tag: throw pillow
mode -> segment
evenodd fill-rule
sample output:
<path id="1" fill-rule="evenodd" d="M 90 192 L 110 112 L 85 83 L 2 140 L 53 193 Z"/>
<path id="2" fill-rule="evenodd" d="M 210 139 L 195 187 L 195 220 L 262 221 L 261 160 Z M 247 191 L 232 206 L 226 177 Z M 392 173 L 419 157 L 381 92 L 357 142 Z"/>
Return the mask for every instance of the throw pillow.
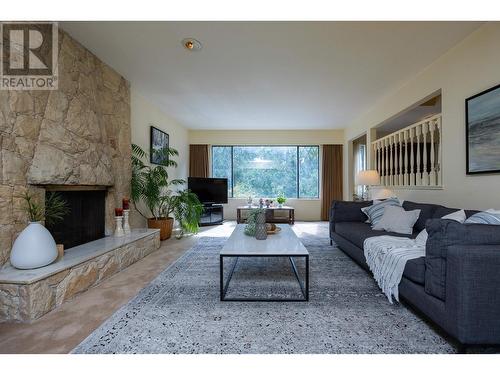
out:
<path id="1" fill-rule="evenodd" d="M 390 232 L 405 234 L 411 234 L 413 231 L 413 227 L 416 221 L 418 220 L 421 210 L 405 211 L 402 207 L 398 206 L 386 206 L 382 218 L 374 225 L 371 227 L 375 230 L 384 230 Z"/>
<path id="2" fill-rule="evenodd" d="M 489 210 L 482 212 L 477 213 L 468 218 L 465 222 L 467 224 L 481 224 L 500 225 L 500 211 L 492 209 L 489 209 Z"/>
<path id="3" fill-rule="evenodd" d="M 427 241 L 428 237 L 428 233 L 426 229 L 423 229 L 417 236 L 415 239 L 416 243 L 419 245 L 425 245 Z"/>
<path id="4" fill-rule="evenodd" d="M 456 221 L 460 223 L 464 223 L 466 219 L 466 215 L 464 210 L 459 210 L 444 216 L 440 219 L 445 219 L 452 220 Z M 427 229 L 423 229 L 418 235 L 415 239 L 418 245 L 425 245 L 427 241 L 428 235 Z"/>
<path id="5" fill-rule="evenodd" d="M 374 201 L 371 206 L 361 208 L 361 210 L 368 218 L 367 223 L 371 223 L 373 225 L 377 224 L 382 217 L 384 213 L 384 209 L 389 206 L 401 206 L 399 199 L 395 198 L 391 198 L 381 201 Z"/>

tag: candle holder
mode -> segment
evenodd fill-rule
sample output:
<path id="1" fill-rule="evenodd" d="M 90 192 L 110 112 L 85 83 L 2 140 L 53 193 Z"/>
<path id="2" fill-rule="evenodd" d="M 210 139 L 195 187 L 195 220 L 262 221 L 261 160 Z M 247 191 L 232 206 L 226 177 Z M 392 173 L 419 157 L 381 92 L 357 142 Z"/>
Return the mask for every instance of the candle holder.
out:
<path id="1" fill-rule="evenodd" d="M 122 206 L 123 210 L 129 210 L 129 207 L 130 199 L 126 198 L 123 198 L 122 201 Z"/>
<path id="2" fill-rule="evenodd" d="M 116 227 L 115 229 L 114 236 L 117 237 L 121 237 L 125 235 L 123 227 L 123 216 L 115 216 Z"/>
<path id="3" fill-rule="evenodd" d="M 123 230 L 125 234 L 130 234 L 131 230 L 129 222 L 129 214 L 130 210 L 128 209 L 124 209 L 123 212 Z"/>

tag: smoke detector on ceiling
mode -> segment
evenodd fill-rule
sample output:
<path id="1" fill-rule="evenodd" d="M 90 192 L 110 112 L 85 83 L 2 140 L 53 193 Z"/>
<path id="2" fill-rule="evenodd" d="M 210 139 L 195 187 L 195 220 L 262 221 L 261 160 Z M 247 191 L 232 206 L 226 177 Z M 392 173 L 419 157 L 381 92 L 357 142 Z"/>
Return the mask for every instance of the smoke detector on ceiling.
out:
<path id="1" fill-rule="evenodd" d="M 186 38 L 182 40 L 182 44 L 187 50 L 192 51 L 198 51 L 202 49 L 202 44 L 197 40 L 193 38 Z"/>

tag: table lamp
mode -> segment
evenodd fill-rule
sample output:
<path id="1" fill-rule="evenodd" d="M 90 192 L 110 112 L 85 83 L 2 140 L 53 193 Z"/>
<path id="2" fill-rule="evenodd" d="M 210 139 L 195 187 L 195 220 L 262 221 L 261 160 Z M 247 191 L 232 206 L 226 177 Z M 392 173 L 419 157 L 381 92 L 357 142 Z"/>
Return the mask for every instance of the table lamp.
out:
<path id="1" fill-rule="evenodd" d="M 371 186 L 380 184 L 380 176 L 378 171 L 376 170 L 363 170 L 365 171 L 361 171 L 356 175 L 355 182 L 356 185 L 365 185 L 366 187 L 366 198 L 365 197 L 363 193 L 363 199 L 367 199 L 369 199 L 370 195 L 369 191 L 370 187 Z"/>

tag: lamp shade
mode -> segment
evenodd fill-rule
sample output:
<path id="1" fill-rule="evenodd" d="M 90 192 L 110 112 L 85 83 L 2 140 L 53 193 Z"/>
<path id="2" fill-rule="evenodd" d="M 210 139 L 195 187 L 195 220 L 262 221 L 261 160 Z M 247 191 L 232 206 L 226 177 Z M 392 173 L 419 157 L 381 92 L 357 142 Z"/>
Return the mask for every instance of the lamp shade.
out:
<path id="1" fill-rule="evenodd" d="M 370 186 L 375 185 L 379 185 L 380 183 L 380 176 L 377 170 L 364 170 L 357 173 L 355 181 L 356 185 L 366 185 Z"/>

